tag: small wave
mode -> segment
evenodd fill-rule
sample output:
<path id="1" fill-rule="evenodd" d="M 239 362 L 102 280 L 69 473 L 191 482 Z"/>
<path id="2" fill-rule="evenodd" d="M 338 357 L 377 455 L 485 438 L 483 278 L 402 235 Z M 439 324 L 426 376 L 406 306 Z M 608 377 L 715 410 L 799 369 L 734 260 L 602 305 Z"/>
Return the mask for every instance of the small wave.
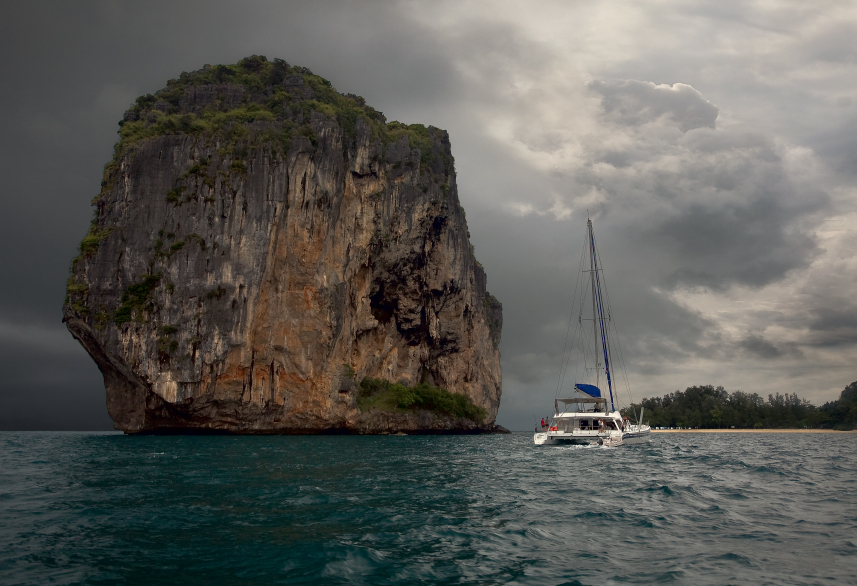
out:
<path id="1" fill-rule="evenodd" d="M 769 474 L 773 474 L 779 476 L 785 476 L 789 475 L 782 471 L 765 465 L 760 465 L 762 466 L 751 467 L 749 471 L 755 473 Z"/>
<path id="2" fill-rule="evenodd" d="M 650 582 L 657 584 L 673 582 L 685 583 L 684 579 L 686 574 L 683 570 L 672 570 L 653 576 Z"/>
<path id="3" fill-rule="evenodd" d="M 789 475 L 785 472 L 772 466 L 762 464 L 760 465 L 748 463 L 742 460 L 736 460 L 734 465 L 746 469 L 746 471 L 751 473 L 772 474 L 779 476 L 786 476 Z"/>
<path id="4" fill-rule="evenodd" d="M 752 532 L 734 533 L 733 538 L 741 539 L 781 543 L 782 540 L 779 534 L 774 533 L 767 531 L 750 531 Z"/>
<path id="5" fill-rule="evenodd" d="M 581 519 L 606 519 L 613 517 L 610 514 L 602 512 L 596 512 L 586 511 L 573 516 L 574 518 Z"/>
<path id="6" fill-rule="evenodd" d="M 345 552 L 343 556 L 339 559 L 335 559 L 327 563 L 322 570 L 321 575 L 326 578 L 333 577 L 350 581 L 358 582 L 377 567 L 380 557 L 376 552 L 369 550 L 356 547 Z"/>
<path id="7" fill-rule="evenodd" d="M 553 542 L 557 543 L 561 543 L 564 541 L 561 538 L 547 530 L 537 527 L 533 528 L 529 528 L 524 532 L 529 537 L 540 540 Z"/>
<path id="8" fill-rule="evenodd" d="M 719 492 L 722 497 L 727 499 L 734 500 L 748 500 L 750 497 L 743 493 L 737 490 L 721 490 Z"/>
<path id="9" fill-rule="evenodd" d="M 676 493 L 666 484 L 662 485 L 653 486 L 646 488 L 637 489 L 638 491 L 647 492 L 655 492 L 662 493 L 668 496 L 674 495 Z"/>
<path id="10" fill-rule="evenodd" d="M 731 562 L 739 564 L 746 567 L 753 567 L 756 565 L 747 557 L 733 552 L 729 552 L 724 554 L 711 557 L 712 560 L 718 560 Z"/>
<path id="11" fill-rule="evenodd" d="M 633 526 L 647 528 L 656 528 L 657 526 L 651 519 L 647 518 L 641 518 L 631 524 Z"/>

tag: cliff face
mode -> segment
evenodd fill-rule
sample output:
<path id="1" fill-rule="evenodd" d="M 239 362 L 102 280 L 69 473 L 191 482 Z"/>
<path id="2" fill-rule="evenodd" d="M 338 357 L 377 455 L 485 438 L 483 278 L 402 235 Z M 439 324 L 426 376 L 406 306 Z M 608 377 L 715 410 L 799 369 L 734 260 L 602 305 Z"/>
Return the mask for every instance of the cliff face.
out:
<path id="1" fill-rule="evenodd" d="M 498 346 L 502 319 L 501 306 L 486 290 L 486 276 L 472 253 L 464 210 L 460 207 L 448 135 L 439 129 L 390 123 L 356 96 L 342 96 L 306 69 L 253 56 L 234 66 L 208 67 L 175 80 L 154 96 L 143 96 L 125 115 L 113 161 L 107 165 L 93 223 L 73 263 L 64 315 L 69 330 L 95 360 L 104 376 L 108 409 L 117 429 L 134 432 L 181 428 L 217 429 L 251 433 L 339 430 L 366 433 L 418 430 L 474 430 L 491 428 L 500 404 L 501 380 Z M 411 384 L 427 382 L 467 396 L 488 413 L 482 422 L 418 410 L 362 412 L 357 406 L 358 384 L 366 376 Z"/>

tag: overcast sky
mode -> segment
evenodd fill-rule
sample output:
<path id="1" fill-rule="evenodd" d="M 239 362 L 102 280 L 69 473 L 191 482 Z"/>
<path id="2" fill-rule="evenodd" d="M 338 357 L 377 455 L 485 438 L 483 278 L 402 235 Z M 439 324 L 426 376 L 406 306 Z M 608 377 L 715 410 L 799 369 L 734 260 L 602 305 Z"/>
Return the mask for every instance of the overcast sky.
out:
<path id="1" fill-rule="evenodd" d="M 503 302 L 503 395 L 498 422 L 513 429 L 530 429 L 533 407 L 543 416 L 553 404 L 587 213 L 593 218 L 634 400 L 708 383 L 759 394 L 794 392 L 818 405 L 834 399 L 857 377 L 857 6 L 852 2 L 639 2 L 466 2 L 35 2 L 6 3 L 0 26 L 1 123 L 0 304 L 0 429 L 109 429 L 101 377 L 93 362 L 60 323 L 67 269 L 91 217 L 90 199 L 99 192 L 103 165 L 109 160 L 122 114 L 138 95 L 155 92 L 180 73 L 258 53 L 308 67 L 344 92 L 361 95 L 390 120 L 438 126 L 450 132 L 461 198 L 478 257 L 488 273 L 488 289 Z"/>

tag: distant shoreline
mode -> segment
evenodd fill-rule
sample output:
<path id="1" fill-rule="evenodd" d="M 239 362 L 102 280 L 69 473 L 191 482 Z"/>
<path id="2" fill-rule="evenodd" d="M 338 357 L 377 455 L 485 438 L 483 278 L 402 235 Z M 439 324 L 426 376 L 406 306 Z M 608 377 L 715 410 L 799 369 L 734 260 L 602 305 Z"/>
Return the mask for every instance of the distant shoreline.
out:
<path id="1" fill-rule="evenodd" d="M 844 431 L 829 429 L 653 429 L 651 433 L 825 433 L 842 434 L 857 433 L 857 430 L 848 431 Z"/>

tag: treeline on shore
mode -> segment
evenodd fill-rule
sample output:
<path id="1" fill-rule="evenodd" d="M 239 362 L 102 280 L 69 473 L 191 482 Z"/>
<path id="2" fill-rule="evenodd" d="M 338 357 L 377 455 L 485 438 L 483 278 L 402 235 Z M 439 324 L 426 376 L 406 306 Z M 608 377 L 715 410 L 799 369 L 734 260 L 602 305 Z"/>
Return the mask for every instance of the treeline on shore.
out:
<path id="1" fill-rule="evenodd" d="M 823 428 L 843 430 L 857 429 L 857 380 L 843 390 L 839 399 L 817 407 L 794 393 L 769 395 L 767 401 L 755 393 L 747 393 L 740 391 L 729 393 L 721 386 L 715 387 L 711 385 L 695 386 L 657 398 L 647 398 L 622 410 L 622 414 L 634 420 L 634 414 L 645 408 L 644 421 L 653 427 L 714 428 L 734 428 L 738 429 L 757 428 L 787 429 L 802 428 Z"/>

